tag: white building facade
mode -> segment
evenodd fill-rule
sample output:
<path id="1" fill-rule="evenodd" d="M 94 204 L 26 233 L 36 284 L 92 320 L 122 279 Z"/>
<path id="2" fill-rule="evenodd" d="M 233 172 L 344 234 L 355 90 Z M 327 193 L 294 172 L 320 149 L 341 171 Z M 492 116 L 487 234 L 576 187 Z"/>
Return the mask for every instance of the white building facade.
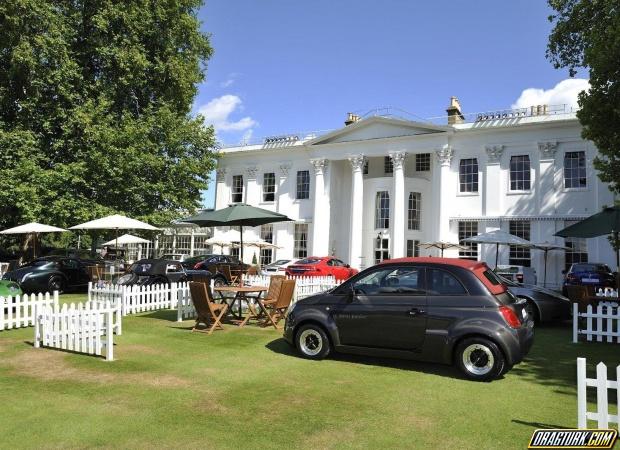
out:
<path id="1" fill-rule="evenodd" d="M 386 258 L 438 254 L 418 247 L 420 243 L 437 241 L 458 242 L 467 237 L 499 228 L 534 242 L 553 242 L 571 247 L 571 251 L 551 251 L 548 257 L 548 284 L 561 283 L 561 271 L 572 262 L 587 261 L 614 264 L 614 255 L 606 238 L 566 240 L 552 236 L 555 232 L 612 204 L 614 199 L 607 186 L 598 179 L 592 164 L 598 149 L 580 137 L 581 127 L 574 112 L 542 106 L 475 116 L 469 123 L 462 114 L 457 100 L 453 98 L 446 124 L 440 125 L 386 116 L 374 116 L 359 120 L 353 115 L 343 128 L 317 136 L 285 136 L 269 138 L 256 145 L 245 145 L 223 149 L 217 171 L 216 210 L 239 201 L 287 215 L 294 221 L 247 229 L 244 239 L 267 239 L 282 248 L 260 255 L 263 263 L 273 259 L 333 255 L 355 267 L 364 268 Z M 541 279 L 543 270 L 543 252 L 500 246 L 499 264 L 534 266 Z M 495 246 L 470 245 L 467 250 L 447 250 L 443 256 L 477 259 L 494 264 Z M 253 257 L 252 251 L 245 251 L 249 263 Z M 215 237 L 228 230 L 218 227 Z"/>

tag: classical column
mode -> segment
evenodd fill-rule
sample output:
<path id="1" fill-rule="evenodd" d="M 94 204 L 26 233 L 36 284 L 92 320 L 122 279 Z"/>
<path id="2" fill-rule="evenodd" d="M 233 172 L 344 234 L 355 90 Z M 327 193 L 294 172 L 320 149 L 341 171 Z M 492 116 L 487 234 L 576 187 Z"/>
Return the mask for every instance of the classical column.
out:
<path id="1" fill-rule="evenodd" d="M 563 187 L 563 181 L 560 175 L 556 181 L 555 158 L 558 144 L 555 140 L 545 142 L 538 142 L 539 156 L 539 174 L 536 178 L 536 192 L 537 210 L 534 214 L 543 215 L 556 214 L 556 193 L 561 191 Z M 539 280 L 544 280 L 546 285 L 556 283 L 561 279 L 561 267 L 560 252 L 552 252 L 548 254 L 546 280 L 545 276 L 545 264 L 543 252 L 531 252 L 533 265 L 537 271 Z M 532 230 L 531 241 L 536 242 L 548 241 L 553 242 L 557 239 L 553 236 L 556 230 L 554 221 L 541 221 L 532 224 Z"/>
<path id="2" fill-rule="evenodd" d="M 441 148 L 436 150 L 435 153 L 440 166 L 439 171 L 439 178 L 440 200 L 438 207 L 439 211 L 438 236 L 438 240 L 450 241 L 449 206 L 450 198 L 457 187 L 451 184 L 452 179 L 450 171 L 451 163 L 454 152 L 453 148 L 448 143 Z"/>
<path id="3" fill-rule="evenodd" d="M 501 159 L 505 146 L 500 144 L 495 145 L 489 145 L 485 146 L 487 157 L 485 176 L 486 177 L 483 184 L 485 204 L 483 206 L 484 213 L 489 216 L 497 216 L 503 214 L 502 201 L 506 187 L 502 182 L 501 175 Z M 483 233 L 483 230 L 478 231 Z"/>
<path id="4" fill-rule="evenodd" d="M 329 199 L 326 194 L 325 183 L 325 179 L 328 163 L 328 159 L 313 159 L 311 162 L 314 168 L 315 175 L 314 192 L 313 236 L 312 247 L 312 254 L 316 256 L 325 256 L 329 255 L 329 245 L 330 211 Z"/>
<path id="5" fill-rule="evenodd" d="M 393 164 L 393 217 L 391 229 L 392 229 L 392 241 L 391 258 L 399 258 L 405 256 L 405 241 L 404 237 L 405 231 L 405 211 L 407 206 L 405 203 L 404 168 L 404 164 L 407 154 L 406 152 L 390 152 L 389 155 Z"/>
<path id="6" fill-rule="evenodd" d="M 227 191 L 226 181 L 226 177 L 227 169 L 222 167 L 216 169 L 216 192 L 214 204 L 215 209 L 220 209 L 227 206 L 230 192 L 229 193 L 230 188 L 229 186 Z"/>
<path id="7" fill-rule="evenodd" d="M 278 188 L 276 193 L 277 205 L 277 211 L 286 215 L 290 214 L 294 194 L 289 177 L 289 172 L 292 166 L 290 162 L 284 162 L 279 165 L 279 175 Z M 284 222 L 279 224 L 274 224 L 274 241 L 280 248 L 276 249 L 276 259 L 293 259 L 294 235 L 294 223 L 290 222 Z"/>
<path id="8" fill-rule="evenodd" d="M 353 267 L 359 269 L 363 269 L 365 265 L 363 257 L 363 189 L 363 167 L 366 160 L 364 155 L 357 155 L 348 158 L 351 164 L 352 170 L 351 207 L 350 237 L 349 248 L 349 264 Z"/>

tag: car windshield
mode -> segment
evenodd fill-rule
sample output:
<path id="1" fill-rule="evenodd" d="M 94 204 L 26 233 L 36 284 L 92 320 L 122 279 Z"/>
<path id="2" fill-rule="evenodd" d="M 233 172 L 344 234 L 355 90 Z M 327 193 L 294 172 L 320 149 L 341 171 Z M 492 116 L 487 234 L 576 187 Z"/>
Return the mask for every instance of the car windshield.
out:
<path id="1" fill-rule="evenodd" d="M 43 260 L 35 260 L 22 265 L 22 267 L 41 267 L 49 265 L 56 264 L 56 262 L 55 261 Z"/>
<path id="2" fill-rule="evenodd" d="M 316 264 L 320 262 L 321 260 L 319 259 L 308 258 L 304 259 L 298 260 L 296 264 Z"/>
<path id="3" fill-rule="evenodd" d="M 286 264 L 291 261 L 290 260 L 286 260 L 282 259 L 283 260 L 278 260 L 268 265 L 271 266 L 277 266 Z"/>
<path id="4" fill-rule="evenodd" d="M 137 274 L 147 274 L 150 270 L 153 264 L 149 263 L 136 263 L 131 266 L 130 271 Z"/>
<path id="5" fill-rule="evenodd" d="M 573 267 L 572 272 L 611 272 L 611 270 L 606 265 L 602 264 L 575 264 Z"/>
<path id="6" fill-rule="evenodd" d="M 500 282 L 507 286 L 518 287 L 520 286 L 520 284 L 508 279 L 503 277 L 498 274 L 493 274 Z M 485 277 L 495 285 L 499 283 L 495 283 L 491 280 L 491 276 L 490 273 L 494 273 L 490 271 L 485 271 L 484 273 Z"/>

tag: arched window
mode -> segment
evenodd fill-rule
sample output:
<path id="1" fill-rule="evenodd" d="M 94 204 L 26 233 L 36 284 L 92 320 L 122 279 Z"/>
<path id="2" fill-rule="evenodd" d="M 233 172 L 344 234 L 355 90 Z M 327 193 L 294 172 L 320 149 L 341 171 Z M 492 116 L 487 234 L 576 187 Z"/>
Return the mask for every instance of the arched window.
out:
<path id="1" fill-rule="evenodd" d="M 389 202 L 389 193 L 386 191 L 377 192 L 376 198 L 375 213 L 375 229 L 385 229 L 389 228 L 390 209 Z"/>
<path id="2" fill-rule="evenodd" d="M 408 230 L 420 230 L 421 204 L 421 194 L 416 192 L 411 192 L 409 196 L 408 205 Z"/>

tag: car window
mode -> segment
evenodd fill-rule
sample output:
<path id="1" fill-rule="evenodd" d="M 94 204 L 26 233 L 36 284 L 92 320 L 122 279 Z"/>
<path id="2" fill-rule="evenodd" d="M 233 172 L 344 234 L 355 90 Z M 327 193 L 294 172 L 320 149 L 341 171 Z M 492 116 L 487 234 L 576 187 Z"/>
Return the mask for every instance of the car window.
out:
<path id="1" fill-rule="evenodd" d="M 173 273 L 180 272 L 183 270 L 181 264 L 168 264 L 166 268 L 166 273 Z"/>
<path id="2" fill-rule="evenodd" d="M 440 269 L 428 269 L 427 273 L 428 287 L 428 295 L 465 295 L 468 293 L 461 283 L 455 276 L 448 272 Z"/>
<path id="3" fill-rule="evenodd" d="M 69 259 L 67 260 L 63 260 L 61 263 L 63 268 L 70 269 L 76 269 L 79 267 L 79 263 L 75 260 Z"/>
<path id="4" fill-rule="evenodd" d="M 333 260 L 333 265 L 336 266 L 345 266 L 345 265 L 342 261 L 337 259 L 333 259 L 332 262 Z"/>
<path id="5" fill-rule="evenodd" d="M 328 260 L 326 264 L 329 266 L 336 266 L 338 265 L 336 261 L 337 260 Z"/>
<path id="6" fill-rule="evenodd" d="M 394 267 L 392 266 L 379 269 L 370 273 L 355 281 L 353 288 L 357 294 L 372 296 L 377 295 L 393 294 L 400 295 L 425 295 L 423 268 L 408 266 Z"/>
<path id="7" fill-rule="evenodd" d="M 298 260 L 296 264 L 316 264 L 321 262 L 321 259 L 308 258 L 304 259 Z M 329 266 L 329 261 L 328 264 Z"/>

